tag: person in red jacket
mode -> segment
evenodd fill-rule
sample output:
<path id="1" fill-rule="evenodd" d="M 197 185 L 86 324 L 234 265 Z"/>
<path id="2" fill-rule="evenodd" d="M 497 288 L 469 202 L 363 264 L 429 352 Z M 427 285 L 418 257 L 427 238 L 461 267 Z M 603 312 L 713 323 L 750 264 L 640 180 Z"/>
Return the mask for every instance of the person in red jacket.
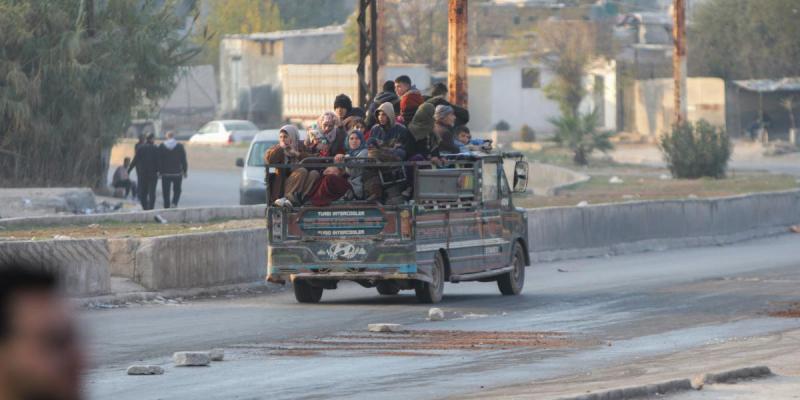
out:
<path id="1" fill-rule="evenodd" d="M 404 125 L 410 123 L 419 106 L 424 103 L 424 99 L 421 93 L 412 83 L 411 79 L 406 75 L 401 75 L 395 79 L 395 91 L 400 99 L 400 110 Z"/>

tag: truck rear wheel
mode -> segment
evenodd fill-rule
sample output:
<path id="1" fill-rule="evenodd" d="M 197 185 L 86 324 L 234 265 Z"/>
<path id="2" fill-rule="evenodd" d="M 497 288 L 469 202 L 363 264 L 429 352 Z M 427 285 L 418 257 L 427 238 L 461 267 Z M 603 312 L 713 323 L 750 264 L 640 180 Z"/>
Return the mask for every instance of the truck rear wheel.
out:
<path id="1" fill-rule="evenodd" d="M 376 286 L 377 291 L 381 295 L 397 295 L 400 290 L 397 285 L 390 282 L 379 282 Z"/>
<path id="2" fill-rule="evenodd" d="M 525 260 L 522 248 L 519 243 L 515 243 L 512 252 L 512 260 L 513 270 L 498 277 L 497 282 L 500 292 L 504 295 L 518 295 L 523 290 L 525 275 Z"/>
<path id="3" fill-rule="evenodd" d="M 441 253 L 436 253 L 434 260 L 434 265 L 431 274 L 432 282 L 428 282 L 418 281 L 415 288 L 416 296 L 419 302 L 428 304 L 440 302 L 443 296 L 445 270 L 444 261 Z"/>
<path id="4" fill-rule="evenodd" d="M 323 292 L 323 288 L 313 286 L 309 283 L 302 280 L 294 280 L 293 285 L 294 293 L 297 301 L 301 303 L 318 303 L 320 300 Z"/>

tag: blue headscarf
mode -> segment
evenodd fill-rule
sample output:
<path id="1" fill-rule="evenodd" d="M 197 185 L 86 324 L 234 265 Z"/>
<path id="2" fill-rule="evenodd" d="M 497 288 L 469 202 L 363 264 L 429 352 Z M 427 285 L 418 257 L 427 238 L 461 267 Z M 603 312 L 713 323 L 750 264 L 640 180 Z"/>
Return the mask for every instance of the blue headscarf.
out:
<path id="1" fill-rule="evenodd" d="M 348 155 L 352 157 L 357 157 L 360 152 L 367 148 L 367 144 L 365 140 L 362 132 L 358 130 L 352 130 L 347 136 L 346 148 L 348 149 Z M 359 147 L 355 149 L 351 149 L 349 145 L 349 139 L 351 135 L 357 135 L 360 141 Z"/>

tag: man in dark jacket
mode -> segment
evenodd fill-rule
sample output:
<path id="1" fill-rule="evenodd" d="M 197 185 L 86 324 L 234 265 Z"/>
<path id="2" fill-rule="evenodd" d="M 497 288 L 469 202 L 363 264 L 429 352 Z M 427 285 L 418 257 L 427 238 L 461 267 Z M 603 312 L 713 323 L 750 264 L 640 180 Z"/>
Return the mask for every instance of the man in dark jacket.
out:
<path id="1" fill-rule="evenodd" d="M 166 135 L 166 140 L 159 147 L 159 171 L 161 176 L 163 201 L 164 208 L 177 207 L 180 199 L 183 178 L 188 178 L 188 166 L 186 152 L 183 145 L 177 142 L 174 138 L 174 131 L 169 131 Z M 172 201 L 170 203 L 171 191 L 173 191 Z"/>
<path id="2" fill-rule="evenodd" d="M 334 111 L 338 118 L 340 122 L 352 116 L 356 116 L 362 118 L 362 119 L 366 117 L 364 110 L 358 107 L 353 107 L 352 101 L 346 94 L 341 94 L 335 97 L 334 104 Z"/>
<path id="3" fill-rule="evenodd" d="M 147 135 L 145 143 L 141 145 L 136 149 L 134 157 L 128 169 L 128 174 L 135 168 L 137 173 L 139 188 L 139 197 L 143 210 L 150 210 L 154 208 L 155 204 L 156 187 L 158 179 L 159 155 L 158 149 L 154 143 L 154 134 L 151 133 Z"/>
<path id="4" fill-rule="evenodd" d="M 378 93 L 370 105 L 367 111 L 366 126 L 371 128 L 377 121 L 376 112 L 380 105 L 386 102 L 390 102 L 393 106 L 395 115 L 398 115 L 400 111 L 400 99 L 396 94 L 394 81 L 388 80 L 383 85 L 382 92 Z"/>
<path id="5" fill-rule="evenodd" d="M 446 85 L 440 82 L 434 85 L 431 95 L 431 97 L 427 98 L 426 102 L 433 104 L 435 106 L 444 105 L 451 106 L 456 117 L 455 126 L 467 125 L 469 121 L 469 111 L 465 108 L 451 104 L 447 99 L 448 90 Z"/>

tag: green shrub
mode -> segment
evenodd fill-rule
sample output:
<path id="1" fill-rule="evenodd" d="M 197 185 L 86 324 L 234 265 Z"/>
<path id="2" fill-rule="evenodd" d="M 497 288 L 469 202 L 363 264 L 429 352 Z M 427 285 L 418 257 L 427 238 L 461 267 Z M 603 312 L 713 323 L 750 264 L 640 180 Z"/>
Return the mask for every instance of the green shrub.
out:
<path id="1" fill-rule="evenodd" d="M 535 131 L 526 124 L 525 124 L 521 127 L 520 132 L 520 138 L 522 142 L 535 142 L 536 138 Z"/>
<path id="2" fill-rule="evenodd" d="M 701 177 L 724 178 L 728 162 L 731 156 L 733 147 L 727 132 L 720 127 L 716 127 L 704 120 L 700 120 L 696 125 L 689 123 L 683 123 L 673 127 L 671 134 L 662 136 L 660 140 L 659 146 L 669 169 L 675 178 L 697 179 Z"/>
<path id="3" fill-rule="evenodd" d="M 614 148 L 610 140 L 613 133 L 608 131 L 599 131 L 599 116 L 596 110 L 588 114 L 569 114 L 556 118 L 552 118 L 548 121 L 556 127 L 556 132 L 554 137 L 554 141 L 561 146 L 567 147 L 573 151 L 573 160 L 576 165 L 588 165 L 588 158 L 594 150 L 599 150 L 605 152 Z"/>

